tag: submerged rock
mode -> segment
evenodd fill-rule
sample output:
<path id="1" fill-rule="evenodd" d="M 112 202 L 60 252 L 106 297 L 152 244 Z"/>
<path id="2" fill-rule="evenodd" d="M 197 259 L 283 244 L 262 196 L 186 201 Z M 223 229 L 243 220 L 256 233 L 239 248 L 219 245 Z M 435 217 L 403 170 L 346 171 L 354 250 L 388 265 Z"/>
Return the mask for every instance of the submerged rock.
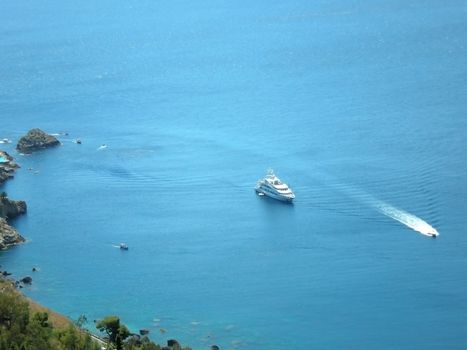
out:
<path id="1" fill-rule="evenodd" d="M 140 330 L 139 331 L 140 335 L 145 335 L 149 334 L 149 330 L 147 329 L 142 329 Z"/>
<path id="2" fill-rule="evenodd" d="M 29 130 L 27 134 L 20 139 L 16 147 L 17 150 L 24 153 L 30 153 L 38 150 L 56 146 L 61 143 L 53 136 L 47 134 L 41 130 L 37 128 Z"/>
<path id="3" fill-rule="evenodd" d="M 18 231 L 9 225 L 8 224 L 4 218 L 0 218 L 0 249 L 5 249 L 9 246 L 18 244 L 24 242 L 25 240 L 19 233 Z"/>

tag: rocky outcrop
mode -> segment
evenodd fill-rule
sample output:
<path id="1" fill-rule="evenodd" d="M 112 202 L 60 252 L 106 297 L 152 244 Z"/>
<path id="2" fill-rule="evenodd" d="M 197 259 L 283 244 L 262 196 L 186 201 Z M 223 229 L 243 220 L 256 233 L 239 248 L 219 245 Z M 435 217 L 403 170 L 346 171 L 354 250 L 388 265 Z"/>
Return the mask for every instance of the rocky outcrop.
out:
<path id="1" fill-rule="evenodd" d="M 6 249 L 7 247 L 21 243 L 25 241 L 25 239 L 20 235 L 18 231 L 9 225 L 8 224 L 5 219 L 1 218 L 0 219 L 0 249 Z"/>
<path id="2" fill-rule="evenodd" d="M 61 143 L 53 136 L 47 134 L 41 130 L 37 128 L 29 130 L 27 134 L 20 139 L 16 147 L 17 150 L 24 153 L 30 153 L 38 150 L 56 146 Z"/>
<path id="3" fill-rule="evenodd" d="M 14 162 L 13 157 L 10 156 L 7 152 L 1 151 L 0 152 L 0 184 L 4 183 L 7 180 L 13 177 L 14 172 L 19 166 Z"/>
<path id="4" fill-rule="evenodd" d="M 17 201 L 8 199 L 3 191 L 0 195 L 0 218 L 10 219 L 14 218 L 27 212 L 27 206 L 26 202 L 21 200 Z"/>

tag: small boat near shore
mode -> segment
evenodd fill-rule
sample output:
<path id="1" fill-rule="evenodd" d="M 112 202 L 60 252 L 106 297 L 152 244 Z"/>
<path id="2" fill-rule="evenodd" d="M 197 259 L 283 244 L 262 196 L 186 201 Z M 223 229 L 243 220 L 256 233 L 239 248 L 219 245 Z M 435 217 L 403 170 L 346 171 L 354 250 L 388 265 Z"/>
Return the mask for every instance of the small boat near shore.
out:
<path id="1" fill-rule="evenodd" d="M 272 169 L 269 169 L 265 178 L 259 180 L 255 188 L 256 193 L 261 196 L 267 196 L 281 201 L 290 202 L 294 201 L 295 195 L 292 190 L 275 175 Z"/>

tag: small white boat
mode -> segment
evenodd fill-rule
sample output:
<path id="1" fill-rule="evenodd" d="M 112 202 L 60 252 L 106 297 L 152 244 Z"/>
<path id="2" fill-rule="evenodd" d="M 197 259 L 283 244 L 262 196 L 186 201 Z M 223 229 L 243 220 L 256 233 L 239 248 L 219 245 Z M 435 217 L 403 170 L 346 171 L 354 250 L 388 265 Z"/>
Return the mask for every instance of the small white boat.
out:
<path id="1" fill-rule="evenodd" d="M 294 200 L 295 196 L 292 190 L 275 175 L 272 169 L 269 169 L 265 178 L 259 180 L 256 185 L 255 190 L 259 196 L 264 195 L 281 201 L 290 202 Z"/>
<path id="2" fill-rule="evenodd" d="M 129 249 L 128 245 L 124 243 L 120 243 L 119 249 L 120 248 L 122 250 L 127 250 Z"/>

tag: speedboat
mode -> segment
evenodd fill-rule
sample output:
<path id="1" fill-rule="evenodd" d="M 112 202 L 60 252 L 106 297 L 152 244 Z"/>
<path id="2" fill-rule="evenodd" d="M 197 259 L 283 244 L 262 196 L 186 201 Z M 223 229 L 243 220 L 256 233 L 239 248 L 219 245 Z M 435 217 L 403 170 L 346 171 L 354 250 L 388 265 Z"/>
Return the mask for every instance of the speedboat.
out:
<path id="1" fill-rule="evenodd" d="M 119 249 L 120 248 L 122 250 L 127 250 L 129 249 L 128 245 L 124 243 L 120 243 Z"/>
<path id="2" fill-rule="evenodd" d="M 282 201 L 291 202 L 294 200 L 295 196 L 292 190 L 275 175 L 272 169 L 269 169 L 265 178 L 259 180 L 256 185 L 255 190 L 258 195 L 265 195 L 278 200 Z"/>
<path id="3" fill-rule="evenodd" d="M 427 232 L 426 233 L 427 235 L 432 237 L 433 238 L 437 238 L 438 234 L 439 235 L 438 231 L 434 228 L 429 228 L 431 229 Z"/>

